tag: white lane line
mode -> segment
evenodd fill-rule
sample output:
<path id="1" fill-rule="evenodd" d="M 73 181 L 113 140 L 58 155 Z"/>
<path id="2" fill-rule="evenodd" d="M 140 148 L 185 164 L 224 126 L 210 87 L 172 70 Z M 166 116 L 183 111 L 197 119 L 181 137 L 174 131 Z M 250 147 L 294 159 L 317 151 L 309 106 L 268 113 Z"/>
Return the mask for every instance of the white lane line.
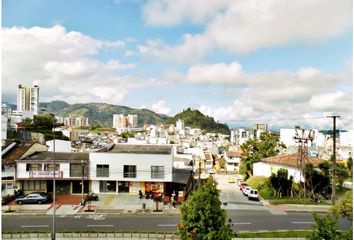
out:
<path id="1" fill-rule="evenodd" d="M 112 227 L 115 225 L 87 225 L 87 227 Z"/>
<path id="2" fill-rule="evenodd" d="M 239 225 L 248 225 L 253 223 L 249 222 L 246 222 L 244 223 L 234 223 L 232 224 Z"/>
<path id="3" fill-rule="evenodd" d="M 28 228 L 43 227 L 49 227 L 49 225 L 25 225 L 23 226 L 19 226 L 22 228 Z"/>
<path id="4" fill-rule="evenodd" d="M 175 227 L 178 225 L 176 224 L 159 224 L 156 226 L 161 227 Z"/>
<path id="5" fill-rule="evenodd" d="M 312 224 L 315 222 L 290 222 L 293 224 Z"/>

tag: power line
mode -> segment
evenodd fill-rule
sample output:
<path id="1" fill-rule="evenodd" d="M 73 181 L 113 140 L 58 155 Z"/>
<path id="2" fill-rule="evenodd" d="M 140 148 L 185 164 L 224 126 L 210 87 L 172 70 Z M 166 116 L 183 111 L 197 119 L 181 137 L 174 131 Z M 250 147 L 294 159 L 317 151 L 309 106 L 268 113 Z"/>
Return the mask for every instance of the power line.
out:
<path id="1" fill-rule="evenodd" d="M 312 117 L 290 118 L 271 118 L 267 119 L 263 118 L 252 118 L 246 119 L 234 120 L 229 121 L 231 122 L 250 121 L 289 121 L 300 120 L 315 119 L 319 119 L 324 118 L 322 119 L 328 118 L 325 116 L 316 116 Z"/>

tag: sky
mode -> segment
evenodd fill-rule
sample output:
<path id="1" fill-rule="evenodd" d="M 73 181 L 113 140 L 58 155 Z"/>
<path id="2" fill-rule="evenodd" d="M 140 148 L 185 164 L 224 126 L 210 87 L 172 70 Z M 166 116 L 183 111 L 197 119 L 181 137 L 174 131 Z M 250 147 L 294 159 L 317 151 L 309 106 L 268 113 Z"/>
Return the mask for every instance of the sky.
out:
<path id="1" fill-rule="evenodd" d="M 219 121 L 241 126 L 264 122 L 271 127 L 293 127 L 297 125 L 313 128 L 331 128 L 332 119 L 325 117 L 334 114 L 342 116 L 337 120 L 337 128 L 348 130 L 353 129 L 353 8 L 351 0 L 334 1 L 330 0 L 262 0 L 181 0 L 175 1 L 161 0 L 2 0 L 2 102 L 16 103 L 17 85 L 31 86 L 35 83 L 40 85 L 40 102 L 60 100 L 70 103 L 80 103 L 99 102 L 127 106 L 133 108 L 147 108 L 156 112 L 172 116 L 189 107 L 197 109 Z"/>

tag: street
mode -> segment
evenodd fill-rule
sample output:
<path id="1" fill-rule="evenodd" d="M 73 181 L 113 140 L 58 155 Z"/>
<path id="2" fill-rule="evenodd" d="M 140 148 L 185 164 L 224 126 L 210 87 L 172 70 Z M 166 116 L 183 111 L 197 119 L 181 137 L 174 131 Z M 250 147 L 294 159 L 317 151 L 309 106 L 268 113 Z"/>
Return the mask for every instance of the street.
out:
<path id="1" fill-rule="evenodd" d="M 245 232 L 270 231 L 303 230 L 310 230 L 313 223 L 312 212 L 286 212 L 267 208 L 259 201 L 249 201 L 241 192 L 238 185 L 227 181 L 228 177 L 237 180 L 238 176 L 234 175 L 215 175 L 220 191 L 220 199 L 222 203 L 222 207 L 227 211 L 227 223 L 231 218 L 232 229 L 237 232 L 241 231 Z M 94 214 L 78 214 L 72 215 L 58 214 L 56 220 L 56 227 L 58 231 L 65 230 L 84 230 L 86 231 L 94 229 L 96 231 L 150 231 L 175 232 L 180 219 L 180 215 L 174 214 L 169 215 L 165 213 L 161 214 L 102 214 L 96 213 Z M 2 215 L 2 228 L 3 232 L 37 230 L 50 231 L 52 227 L 52 215 L 46 215 L 38 216 L 32 215 Z M 342 230 L 348 229 L 353 224 L 346 219 L 341 219 L 339 224 Z"/>
<path id="2" fill-rule="evenodd" d="M 83 214 L 71 216 L 59 216 L 56 220 L 57 231 L 66 230 L 75 230 L 86 231 L 94 229 L 95 231 L 99 230 L 106 231 L 131 231 L 135 230 L 150 231 L 175 232 L 180 219 L 178 215 L 170 216 L 162 215 L 116 215 Z M 232 227 L 234 231 L 269 231 L 292 230 L 309 230 L 313 221 L 311 213 L 290 213 L 286 215 L 274 215 L 266 211 L 238 210 L 229 210 L 227 219 L 231 218 L 233 225 Z M 47 231 L 51 231 L 52 221 L 52 216 L 2 216 L 2 232 L 15 231 L 42 230 Z M 348 229 L 352 223 L 342 218 L 341 225 L 341 229 Z"/>

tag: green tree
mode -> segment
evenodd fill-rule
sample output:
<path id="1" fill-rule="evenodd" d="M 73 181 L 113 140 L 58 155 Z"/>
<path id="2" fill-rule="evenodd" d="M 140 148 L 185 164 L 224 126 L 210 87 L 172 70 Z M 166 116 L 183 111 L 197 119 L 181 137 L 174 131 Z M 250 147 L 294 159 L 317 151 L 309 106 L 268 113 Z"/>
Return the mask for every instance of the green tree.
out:
<path id="1" fill-rule="evenodd" d="M 353 219 L 353 192 L 351 191 L 347 191 L 342 198 L 340 198 L 338 202 L 332 207 L 331 211 L 335 214 L 339 216 L 343 216 L 348 218 L 348 220 L 352 221 Z"/>
<path id="2" fill-rule="evenodd" d="M 252 175 L 253 167 L 253 163 L 258 162 L 263 158 L 275 156 L 279 153 L 281 148 L 285 148 L 284 144 L 279 142 L 279 133 L 265 132 L 260 135 L 260 138 L 252 138 L 248 139 L 245 143 L 241 145 L 242 154 L 241 157 L 241 161 L 240 172 L 246 175 L 246 179 L 247 178 Z"/>
<path id="3" fill-rule="evenodd" d="M 313 231 L 308 235 L 306 239 L 313 240 L 324 240 L 322 239 L 328 240 L 332 240 L 339 239 L 337 235 L 336 230 L 338 229 L 337 220 L 337 219 L 329 214 L 325 216 L 322 217 L 316 213 L 314 213 L 313 216 L 315 223 L 312 227 Z"/>
<path id="4" fill-rule="evenodd" d="M 273 187 L 276 191 L 278 196 L 280 197 L 287 196 L 290 194 L 291 187 L 293 183 L 293 179 L 291 175 L 290 179 L 288 179 L 288 171 L 285 169 L 280 169 L 277 171 L 277 175 L 273 174 L 270 177 L 270 181 Z"/>
<path id="5" fill-rule="evenodd" d="M 343 182 L 349 177 L 349 172 L 345 165 L 342 163 L 337 163 L 336 166 L 336 179 L 340 186 L 342 186 Z"/>
<path id="6" fill-rule="evenodd" d="M 120 136 L 125 139 L 133 137 L 135 137 L 135 133 L 134 132 L 126 131 L 128 132 L 123 132 Z"/>
<path id="7" fill-rule="evenodd" d="M 216 187 L 215 181 L 210 177 L 207 181 L 193 192 L 188 199 L 188 200 L 183 203 L 181 207 L 181 222 L 178 226 L 178 232 L 181 239 L 203 239 L 224 240 L 231 239 L 232 235 L 232 231 L 229 226 L 225 224 L 226 216 L 226 211 L 221 208 L 221 203 L 219 199 L 219 191 Z"/>
<path id="8" fill-rule="evenodd" d="M 349 170 L 349 174 L 352 179 L 353 175 L 353 161 L 352 157 L 349 157 L 347 161 L 347 167 Z"/>

